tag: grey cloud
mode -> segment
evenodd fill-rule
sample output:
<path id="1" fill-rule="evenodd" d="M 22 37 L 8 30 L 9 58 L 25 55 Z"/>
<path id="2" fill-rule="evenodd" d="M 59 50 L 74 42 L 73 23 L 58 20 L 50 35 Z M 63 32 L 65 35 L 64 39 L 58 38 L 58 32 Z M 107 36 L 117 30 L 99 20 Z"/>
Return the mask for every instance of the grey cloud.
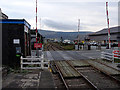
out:
<path id="1" fill-rule="evenodd" d="M 65 30 L 67 31 L 72 30 L 76 30 L 77 32 L 77 19 L 79 16 L 81 20 L 82 18 L 81 23 L 80 30 L 92 30 L 90 31 L 96 30 L 96 27 L 103 27 L 103 29 L 106 25 L 106 21 L 104 24 L 102 21 L 106 14 L 105 7 L 105 1 L 101 0 L 103 2 L 74 2 L 77 1 L 81 1 L 79 0 L 42 0 L 38 0 L 38 18 L 41 17 L 46 17 L 46 19 L 42 19 L 43 25 L 42 29 L 44 26 L 44 25 L 48 27 L 47 29 L 49 29 L 49 27 L 57 30 Z M 29 23 L 33 26 L 31 27 L 35 27 L 35 0 L 12 0 L 9 2 L 10 0 L 1 0 L 0 3 L 1 8 L 3 12 L 9 16 L 9 18 L 24 18 L 29 21 L 30 21 Z M 110 25 L 116 25 L 117 20 L 120 21 L 120 19 L 120 13 L 118 18 L 116 15 L 117 10 L 116 8 L 118 3 L 116 2 L 109 2 L 109 11 L 111 16 L 109 16 L 110 18 Z M 87 21 L 84 24 L 83 22 L 82 24 L 83 20 Z M 67 22 L 69 21 L 74 21 L 72 22 Z M 120 22 L 119 21 L 119 26 L 120 24 Z M 67 1 L 69 2 L 64 2 Z M 38 21 L 39 23 L 39 18 Z M 109 1 L 111 0 L 107 0 Z M 95 19 L 96 17 L 96 21 Z M 51 13 L 48 13 L 49 12 Z M 77 18 L 74 18 L 75 17 Z M 46 30 L 46 27 L 45 28 Z"/>
<path id="2" fill-rule="evenodd" d="M 72 30 L 77 31 L 78 29 L 77 21 L 75 26 L 75 23 L 71 24 L 67 22 L 66 23 L 64 22 L 65 23 L 54 21 L 55 20 L 46 19 L 44 20 L 43 21 L 44 25 L 48 26 L 47 27 L 59 30 Z M 81 30 L 89 30 L 89 27 L 98 26 L 100 26 L 100 24 L 90 23 L 92 24 L 88 23 L 90 24 L 86 23 L 81 23 L 80 26 L 81 24 L 80 29 Z"/>
<path id="3" fill-rule="evenodd" d="M 65 24 L 65 21 L 64 23 L 51 20 L 49 20 L 47 19 L 42 22 L 48 27 L 53 28 L 59 30 L 76 30 L 77 29 L 77 25 L 69 24 Z"/>

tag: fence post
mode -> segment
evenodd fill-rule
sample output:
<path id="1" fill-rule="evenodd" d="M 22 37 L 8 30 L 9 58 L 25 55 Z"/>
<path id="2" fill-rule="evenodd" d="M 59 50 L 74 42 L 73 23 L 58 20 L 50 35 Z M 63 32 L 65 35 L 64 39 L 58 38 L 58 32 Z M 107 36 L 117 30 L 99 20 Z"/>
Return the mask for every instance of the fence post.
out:
<path id="1" fill-rule="evenodd" d="M 114 51 L 113 49 L 112 56 L 112 63 L 114 63 Z"/>
<path id="2" fill-rule="evenodd" d="M 41 67 L 43 70 L 44 65 L 43 61 L 44 63 L 43 58 L 43 57 L 41 57 Z"/>
<path id="3" fill-rule="evenodd" d="M 21 69 L 23 69 L 23 57 L 21 55 L 21 64 L 20 62 L 21 66 Z"/>

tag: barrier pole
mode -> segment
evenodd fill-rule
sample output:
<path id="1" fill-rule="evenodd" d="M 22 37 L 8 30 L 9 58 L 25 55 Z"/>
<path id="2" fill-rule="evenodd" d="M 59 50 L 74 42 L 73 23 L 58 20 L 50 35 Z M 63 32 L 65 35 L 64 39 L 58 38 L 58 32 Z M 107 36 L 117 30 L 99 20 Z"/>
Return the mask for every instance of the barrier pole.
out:
<path id="1" fill-rule="evenodd" d="M 111 45 L 110 36 L 110 32 L 109 23 L 108 10 L 108 2 L 106 2 L 106 8 L 107 18 L 108 30 L 108 37 L 109 49 L 111 49 Z"/>

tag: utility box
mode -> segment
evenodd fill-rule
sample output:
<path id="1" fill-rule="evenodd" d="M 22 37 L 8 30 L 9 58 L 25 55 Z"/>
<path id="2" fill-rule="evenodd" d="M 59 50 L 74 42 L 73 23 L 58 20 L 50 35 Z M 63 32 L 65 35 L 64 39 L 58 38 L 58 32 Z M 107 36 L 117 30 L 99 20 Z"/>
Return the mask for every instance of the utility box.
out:
<path id="1" fill-rule="evenodd" d="M 30 38 L 30 27 L 31 27 L 29 23 L 26 20 L 22 19 L 3 19 L 1 23 L 0 21 L 1 24 L 2 22 L 2 63 L 3 65 L 7 65 L 12 67 L 16 67 L 20 65 L 20 56 L 22 55 L 24 57 L 31 55 L 31 51 Z"/>

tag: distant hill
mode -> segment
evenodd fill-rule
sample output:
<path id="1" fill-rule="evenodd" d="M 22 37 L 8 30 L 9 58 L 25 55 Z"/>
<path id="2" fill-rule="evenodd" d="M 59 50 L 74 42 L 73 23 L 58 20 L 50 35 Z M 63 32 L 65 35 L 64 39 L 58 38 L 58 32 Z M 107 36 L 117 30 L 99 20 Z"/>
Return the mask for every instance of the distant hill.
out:
<path id="1" fill-rule="evenodd" d="M 73 40 L 77 38 L 78 32 L 58 32 L 54 31 L 42 30 L 38 30 L 38 31 L 43 37 L 48 38 L 55 38 L 60 39 L 62 37 L 64 39 L 66 39 Z M 80 39 L 84 39 L 84 36 L 88 34 L 92 33 L 94 32 L 90 32 L 84 31 L 86 32 L 82 32 L 78 33 L 80 34 Z"/>

